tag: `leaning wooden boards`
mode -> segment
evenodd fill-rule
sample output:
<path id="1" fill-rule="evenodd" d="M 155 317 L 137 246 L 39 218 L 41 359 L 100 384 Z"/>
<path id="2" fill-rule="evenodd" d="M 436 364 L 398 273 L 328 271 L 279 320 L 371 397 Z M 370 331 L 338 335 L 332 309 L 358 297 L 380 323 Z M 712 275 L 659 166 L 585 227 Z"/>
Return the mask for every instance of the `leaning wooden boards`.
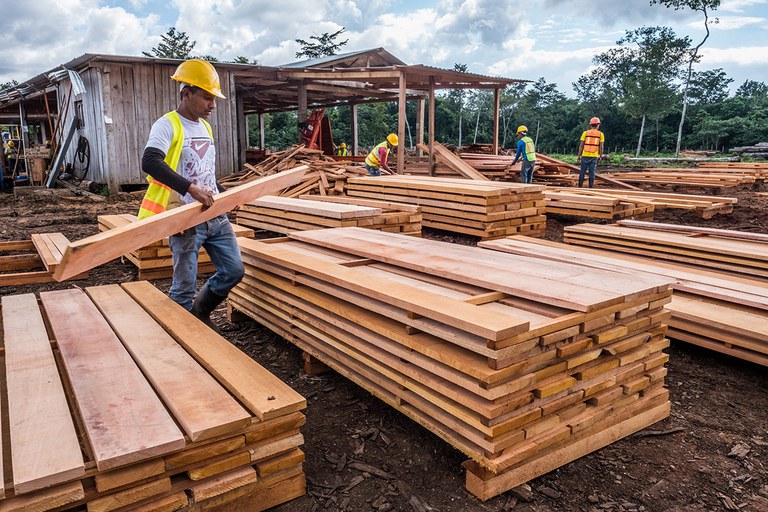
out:
<path id="1" fill-rule="evenodd" d="M 4 296 L 2 302 L 4 361 L 9 406 L 0 419 L 10 432 L 9 443 L 1 448 L 12 455 L 5 467 L 5 496 L 0 501 L 1 511 L 86 510 L 94 512 L 117 510 L 197 510 L 237 499 L 250 506 L 249 510 L 262 510 L 304 494 L 305 488 L 301 451 L 304 399 L 238 349 L 206 327 L 149 283 L 139 282 L 41 293 L 40 305 L 33 295 Z M 164 327 L 152 315 L 160 315 L 169 324 Z"/>

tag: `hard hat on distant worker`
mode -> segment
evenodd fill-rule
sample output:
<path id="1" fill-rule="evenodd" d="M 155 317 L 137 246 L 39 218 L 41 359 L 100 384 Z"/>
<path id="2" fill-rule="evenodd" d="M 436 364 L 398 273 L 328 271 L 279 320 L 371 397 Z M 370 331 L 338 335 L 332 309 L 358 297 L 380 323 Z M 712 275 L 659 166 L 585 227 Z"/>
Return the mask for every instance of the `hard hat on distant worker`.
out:
<path id="1" fill-rule="evenodd" d="M 397 146 L 399 141 L 398 142 L 398 137 L 395 133 L 390 133 L 387 137 L 387 141 L 393 146 Z"/>
<path id="2" fill-rule="evenodd" d="M 15 146 L 14 142 L 11 139 L 7 144 L 9 148 L 14 148 Z"/>
<path id="3" fill-rule="evenodd" d="M 597 117 L 592 117 L 590 120 L 590 125 L 599 124 L 601 124 L 601 122 L 599 118 Z"/>
<path id="4" fill-rule="evenodd" d="M 221 98 L 225 98 L 221 91 L 220 80 L 218 74 L 212 64 L 202 59 L 191 59 L 181 63 L 177 68 L 171 78 L 176 81 L 186 84 L 198 87 L 215 96 Z"/>
<path id="5" fill-rule="evenodd" d="M 342 142 L 339 147 L 341 148 L 345 148 L 347 147 L 345 143 L 343 142 Z"/>
<path id="6" fill-rule="evenodd" d="M 526 126 L 525 125 L 521 125 L 517 128 L 517 132 L 515 133 L 527 132 L 528 130 Z"/>

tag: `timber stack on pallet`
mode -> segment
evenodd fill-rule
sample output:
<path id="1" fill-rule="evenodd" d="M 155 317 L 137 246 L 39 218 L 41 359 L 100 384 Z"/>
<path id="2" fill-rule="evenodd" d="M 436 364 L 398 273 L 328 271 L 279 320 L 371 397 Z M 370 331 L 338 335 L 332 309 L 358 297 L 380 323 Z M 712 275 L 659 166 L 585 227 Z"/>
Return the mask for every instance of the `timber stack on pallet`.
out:
<path id="1" fill-rule="evenodd" d="M 670 168 L 663 171 L 632 171 L 617 173 L 608 173 L 602 174 L 611 179 L 615 179 L 625 183 L 659 186 L 711 189 L 716 190 L 730 189 L 755 184 L 755 177 L 741 174 L 725 173 L 694 172 L 680 171 Z"/>
<path id="2" fill-rule="evenodd" d="M 315 193 L 322 195 L 334 194 L 338 195 L 343 194 L 344 185 L 348 176 L 361 176 L 369 174 L 362 166 L 348 161 L 339 161 L 330 156 L 323 154 L 322 150 L 307 149 L 302 145 L 296 145 L 286 150 L 272 154 L 257 165 L 245 164 L 245 170 L 238 173 L 234 173 L 220 181 L 225 187 L 236 186 L 263 177 L 291 169 L 299 165 L 307 165 L 309 170 L 299 183 L 283 191 L 278 195 L 286 197 L 297 197 L 302 194 Z"/>
<path id="3" fill-rule="evenodd" d="M 230 295 L 231 310 L 249 315 L 454 446 L 472 459 L 466 465 L 468 490 L 485 500 L 659 421 L 669 414 L 668 393 L 664 386 L 667 341 L 664 306 L 670 299 L 669 280 L 595 270 L 590 272 L 570 263 L 543 264 L 538 258 L 510 255 L 466 246 L 356 228 L 340 228 L 296 233 L 269 243 L 240 239 L 246 276 Z"/>
<path id="4" fill-rule="evenodd" d="M 566 227 L 564 231 L 564 242 L 573 244 L 601 248 L 666 260 L 681 262 L 701 268 L 725 270 L 739 275 L 768 277 L 768 244 L 765 235 L 726 230 L 715 230 L 690 226 L 682 226 L 633 221 L 621 221 L 612 225 L 581 224 Z"/>
<path id="5" fill-rule="evenodd" d="M 601 194 L 602 190 L 588 189 L 587 193 L 581 192 L 586 189 L 574 188 L 561 188 L 555 189 L 548 187 L 544 192 L 547 214 L 556 214 L 615 220 L 630 217 L 651 219 L 655 209 L 654 205 L 639 199 L 612 196 L 608 194 Z"/>
<path id="6" fill-rule="evenodd" d="M 479 181 L 456 178 L 438 178 L 395 175 L 391 176 L 352 178 L 347 182 L 347 196 L 357 197 L 402 203 L 421 206 L 422 226 L 475 236 L 485 239 L 496 238 L 518 233 L 534 236 L 544 235 L 546 225 L 545 204 L 543 192 L 545 187 L 541 185 Z"/>
<path id="7" fill-rule="evenodd" d="M 536 153 L 536 162 L 533 178 L 535 182 L 550 185 L 567 186 L 572 187 L 576 186 L 578 182 L 579 168 L 575 166 L 547 156 L 540 153 Z"/>
<path id="8" fill-rule="evenodd" d="M 139 271 L 138 275 L 139 279 L 157 279 L 173 277 L 172 257 L 167 236 L 161 240 L 125 254 L 124 257 L 136 266 Z M 97 217 L 100 232 L 104 232 L 130 224 L 138 221 L 137 216 L 130 214 L 116 214 L 114 215 L 101 215 Z M 205 249 L 201 247 L 198 263 L 198 275 L 215 272 L 214 267 Z M 235 236 L 252 238 L 255 234 L 249 227 L 232 224 Z"/>
<path id="9" fill-rule="evenodd" d="M 548 187 L 545 192 L 545 196 L 548 201 L 547 210 L 551 211 L 549 206 L 554 206 L 555 201 L 564 201 L 562 207 L 568 209 L 570 201 L 574 203 L 574 210 L 579 210 L 578 203 L 585 198 L 612 198 L 640 206 L 651 206 L 650 212 L 666 209 L 676 209 L 692 211 L 700 218 L 708 219 L 718 214 L 727 214 L 732 213 L 734 204 L 739 200 L 734 197 L 711 196 L 630 190 L 622 189 L 591 189 L 567 187 Z M 620 215 L 615 218 L 632 216 L 631 215 Z M 554 210 L 553 213 L 561 213 Z"/>
<path id="10" fill-rule="evenodd" d="M 54 282 L 53 274 L 61 261 L 64 252 L 70 241 L 61 233 L 32 234 L 29 240 L 0 242 L 0 286 L 15 286 L 26 284 Z M 88 277 L 87 271 L 70 279 L 84 279 Z"/>
<path id="11" fill-rule="evenodd" d="M 640 273 L 674 279 L 672 302 L 665 307 L 671 312 L 668 334 L 671 338 L 768 367 L 768 284 L 765 279 L 739 276 L 726 272 L 693 268 L 684 264 L 663 262 L 658 260 L 580 246 L 570 245 L 528 237 L 515 236 L 504 239 L 480 243 L 483 247 L 516 254 L 535 254 L 542 259 L 575 263 L 583 267 L 613 270 L 632 275 Z"/>
<path id="12" fill-rule="evenodd" d="M 2 409 L 6 460 L 0 506 L 3 511 L 159 511 L 230 510 L 234 500 L 251 511 L 260 511 L 305 494 L 301 428 L 306 402 L 301 396 L 147 282 L 138 282 L 40 293 L 40 305 L 33 294 L 2 297 L 4 387 L 7 391 L 7 406 Z"/>
<path id="13" fill-rule="evenodd" d="M 724 175 L 742 179 L 749 181 L 754 180 L 754 181 L 763 180 L 768 172 L 768 167 L 761 167 L 752 165 L 748 167 L 729 167 L 722 164 L 719 166 L 715 166 L 711 164 L 703 167 L 673 168 L 644 168 L 643 172 L 669 172 L 670 170 L 680 174 L 690 173 L 698 175 L 709 175 L 711 174 Z"/>
<path id="14" fill-rule="evenodd" d="M 299 231 L 337 227 L 360 227 L 417 236 L 421 236 L 421 218 L 420 207 L 410 205 L 360 199 L 350 198 L 338 196 L 311 196 L 305 195 L 298 199 L 272 196 L 265 196 L 244 205 L 238 210 L 236 216 L 238 224 L 249 228 L 266 230 L 283 234 Z"/>
<path id="15" fill-rule="evenodd" d="M 697 167 L 701 170 L 718 169 L 722 170 L 727 169 L 732 169 L 741 170 L 747 172 L 754 172 L 757 179 L 765 179 L 768 175 L 768 162 L 699 162 Z"/>

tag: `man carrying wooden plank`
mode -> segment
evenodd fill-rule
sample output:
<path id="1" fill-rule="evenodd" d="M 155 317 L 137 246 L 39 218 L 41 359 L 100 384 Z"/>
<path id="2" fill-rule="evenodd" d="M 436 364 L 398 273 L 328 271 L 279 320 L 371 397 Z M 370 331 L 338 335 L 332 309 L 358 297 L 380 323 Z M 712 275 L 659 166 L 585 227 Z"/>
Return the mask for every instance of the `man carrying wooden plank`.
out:
<path id="1" fill-rule="evenodd" d="M 599 129 L 601 123 L 599 118 L 593 117 L 590 121 L 590 129 L 583 132 L 580 139 L 580 144 L 576 159 L 580 162 L 579 187 L 582 188 L 586 171 L 589 170 L 589 188 L 593 188 L 597 164 L 603 154 L 604 146 L 604 135 Z"/>
<path id="2" fill-rule="evenodd" d="M 171 79 L 181 83 L 179 108 L 163 116 L 154 123 L 142 158 L 142 168 L 149 176 L 150 184 L 141 205 L 138 218 L 143 219 L 179 205 L 199 201 L 205 209 L 213 205 L 213 194 L 223 189 L 216 180 L 215 165 L 215 149 L 211 127 L 205 120 L 214 109 L 216 98 L 225 98 L 221 91 L 219 77 L 214 67 L 204 60 L 190 59 L 180 64 Z M 230 291 L 243 277 L 244 269 L 237 241 L 226 214 L 222 215 L 171 236 L 168 241 L 172 252 L 173 278 L 169 294 L 172 299 L 211 327 L 210 314 L 226 297 Z M 199 250 L 202 245 L 210 256 L 216 270 L 195 297 Z"/>
<path id="3" fill-rule="evenodd" d="M 521 180 L 522 183 L 532 183 L 533 173 L 536 155 L 534 142 L 527 134 L 528 130 L 526 126 L 522 125 L 517 128 L 517 135 L 519 138 L 516 148 L 516 154 L 512 164 L 514 166 L 522 155 Z"/>
<path id="4" fill-rule="evenodd" d="M 396 134 L 391 133 L 387 136 L 386 140 L 375 146 L 365 159 L 364 165 L 370 176 L 381 176 L 381 168 L 392 174 L 395 174 L 387 164 L 388 157 L 391 150 L 398 145 L 398 138 Z"/>

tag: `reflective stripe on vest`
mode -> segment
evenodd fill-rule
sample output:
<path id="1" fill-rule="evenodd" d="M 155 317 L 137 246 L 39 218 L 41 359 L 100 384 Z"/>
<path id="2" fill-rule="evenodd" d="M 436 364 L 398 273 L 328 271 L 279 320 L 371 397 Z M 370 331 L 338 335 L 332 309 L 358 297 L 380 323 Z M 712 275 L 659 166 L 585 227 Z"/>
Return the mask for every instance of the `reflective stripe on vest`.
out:
<path id="1" fill-rule="evenodd" d="M 149 185 L 141 204 L 138 215 L 139 220 L 149 217 L 156 214 L 165 212 L 169 203 L 172 191 L 170 187 L 148 176 L 147 179 Z M 173 111 L 164 115 L 171 123 L 173 131 L 173 138 L 169 150 L 164 159 L 165 163 L 175 172 L 177 172 L 177 166 L 180 159 L 184 137 L 184 129 L 178 112 Z M 202 118 L 201 120 L 207 128 L 212 141 L 213 136 L 211 127 L 209 123 Z"/>
<path id="2" fill-rule="evenodd" d="M 381 166 L 381 162 L 379 158 L 379 149 L 383 147 L 386 149 L 386 154 L 388 155 L 390 151 L 386 141 L 381 143 L 374 147 L 372 151 L 368 154 L 365 160 L 365 164 L 375 168 L 379 168 Z"/>
<path id="3" fill-rule="evenodd" d="M 599 154 L 599 151 L 601 139 L 601 132 L 596 129 L 590 129 L 585 132 L 584 146 L 583 148 L 582 155 L 588 154 L 592 154 L 596 156 Z"/>
<path id="4" fill-rule="evenodd" d="M 535 155 L 535 146 L 533 141 L 530 137 L 526 136 L 521 139 L 525 144 L 525 159 L 530 162 L 535 160 L 536 156 Z"/>

